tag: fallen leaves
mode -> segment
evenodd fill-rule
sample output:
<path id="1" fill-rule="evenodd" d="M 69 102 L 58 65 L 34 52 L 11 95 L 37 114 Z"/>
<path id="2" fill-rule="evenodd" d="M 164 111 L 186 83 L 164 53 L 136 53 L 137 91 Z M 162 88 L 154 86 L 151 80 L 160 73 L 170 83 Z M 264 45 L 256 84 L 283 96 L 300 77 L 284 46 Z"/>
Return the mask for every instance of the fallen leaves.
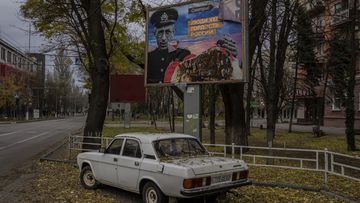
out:
<path id="1" fill-rule="evenodd" d="M 243 187 L 233 190 L 228 195 L 229 202 L 237 203 L 260 202 L 341 202 L 343 201 L 333 199 L 324 195 L 320 193 L 310 192 L 305 191 L 286 188 L 275 188 L 269 187 L 251 186 Z"/>
<path id="2" fill-rule="evenodd" d="M 37 201 L 44 202 L 115 202 L 115 196 L 113 197 L 104 194 L 101 189 L 97 190 L 87 190 L 81 187 L 79 181 L 79 170 L 71 165 L 63 163 L 43 162 L 37 163 L 39 176 L 38 179 L 34 180 L 32 185 L 35 194 L 32 199 L 33 202 Z"/>
<path id="3" fill-rule="evenodd" d="M 87 190 L 81 187 L 79 181 L 79 170 L 68 164 L 48 162 L 40 162 L 36 164 L 39 176 L 32 184 L 34 195 L 29 200 L 33 202 L 121 202 L 119 195 L 107 191 L 109 188 L 102 188 L 95 190 Z M 280 188 L 253 186 L 247 186 L 234 189 L 228 194 L 227 201 L 236 203 L 251 202 L 343 202 L 338 200 L 317 192 L 311 192 L 300 190 L 285 188 Z M 250 178 L 255 181 L 261 182 L 290 184 L 300 186 L 305 186 L 317 188 L 322 188 L 324 183 L 323 174 L 309 171 L 303 171 L 272 168 L 250 167 Z M 332 176 L 329 176 L 328 186 L 331 191 L 351 197 L 356 200 L 360 198 L 359 190 L 360 192 L 360 183 Z"/>

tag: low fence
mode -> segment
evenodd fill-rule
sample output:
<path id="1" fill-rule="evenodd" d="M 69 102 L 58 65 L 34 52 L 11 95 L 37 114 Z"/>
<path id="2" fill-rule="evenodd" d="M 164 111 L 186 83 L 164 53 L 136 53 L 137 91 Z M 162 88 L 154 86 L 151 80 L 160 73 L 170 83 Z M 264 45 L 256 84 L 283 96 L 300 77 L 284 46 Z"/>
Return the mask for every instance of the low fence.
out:
<path id="1" fill-rule="evenodd" d="M 333 152 L 326 149 L 322 150 L 286 148 L 275 148 L 251 146 L 226 145 L 216 144 L 204 144 L 210 153 L 217 156 L 236 158 L 246 161 L 247 164 L 252 166 L 267 167 L 315 171 L 324 173 L 324 184 L 327 185 L 328 181 L 328 175 L 330 174 L 354 180 L 360 182 L 360 157 L 352 156 L 344 154 Z"/>
<path id="2" fill-rule="evenodd" d="M 248 165 L 262 167 L 268 167 L 289 169 L 296 170 L 306 170 L 320 172 L 324 172 L 324 185 L 328 185 L 328 175 L 330 174 L 353 180 L 360 182 L 360 157 L 357 157 L 326 150 L 328 149 L 320 150 L 287 148 L 274 148 L 251 146 L 239 146 L 234 144 L 230 145 L 216 144 L 203 144 L 211 154 L 215 156 L 232 157 L 230 158 L 244 160 Z M 99 147 L 104 147 L 108 146 L 112 138 L 101 137 L 90 137 L 74 135 L 69 135 L 69 149 L 71 155 L 71 151 L 95 151 L 92 149 L 84 149 L 83 146 L 91 146 L 95 145 Z M 95 139 L 100 140 L 96 143 L 88 143 L 84 142 L 84 138 L 88 140 Z"/>

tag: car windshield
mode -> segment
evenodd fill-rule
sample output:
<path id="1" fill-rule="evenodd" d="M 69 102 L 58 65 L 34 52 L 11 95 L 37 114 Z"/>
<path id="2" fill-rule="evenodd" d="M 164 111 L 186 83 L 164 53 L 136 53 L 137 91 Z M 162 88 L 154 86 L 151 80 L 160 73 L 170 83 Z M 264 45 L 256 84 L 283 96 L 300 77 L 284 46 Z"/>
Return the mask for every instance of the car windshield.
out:
<path id="1" fill-rule="evenodd" d="M 183 138 L 175 138 L 173 139 L 167 139 L 155 141 L 154 144 L 155 149 L 160 159 L 165 158 L 175 158 L 193 156 L 197 156 L 206 155 L 208 154 L 204 147 L 195 139 Z"/>

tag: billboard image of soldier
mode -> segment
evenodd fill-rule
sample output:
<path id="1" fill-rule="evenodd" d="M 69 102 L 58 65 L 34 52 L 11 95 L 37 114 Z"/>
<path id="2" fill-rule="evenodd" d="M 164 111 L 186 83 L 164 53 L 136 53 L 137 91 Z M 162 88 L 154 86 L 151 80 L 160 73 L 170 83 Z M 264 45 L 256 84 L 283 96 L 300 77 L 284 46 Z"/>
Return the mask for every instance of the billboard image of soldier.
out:
<path id="1" fill-rule="evenodd" d="M 242 59 L 242 28 L 240 20 L 224 19 L 222 11 L 222 5 L 220 0 L 209 0 L 194 3 L 184 4 L 150 10 L 149 14 L 149 20 L 147 30 L 147 47 L 146 84 L 151 85 L 155 84 L 200 83 L 212 83 L 241 82 L 245 80 L 244 71 L 241 65 Z"/>

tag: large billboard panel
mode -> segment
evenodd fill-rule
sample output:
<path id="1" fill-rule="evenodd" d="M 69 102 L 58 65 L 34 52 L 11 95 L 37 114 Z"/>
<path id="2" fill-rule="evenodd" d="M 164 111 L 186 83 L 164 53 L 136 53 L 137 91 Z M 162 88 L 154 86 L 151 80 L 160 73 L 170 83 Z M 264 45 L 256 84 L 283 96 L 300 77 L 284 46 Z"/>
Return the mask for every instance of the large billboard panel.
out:
<path id="1" fill-rule="evenodd" d="M 246 79 L 246 74 L 245 67 L 242 66 L 243 52 L 243 25 L 241 15 L 241 9 L 240 0 L 208 0 L 206 1 L 196 1 L 189 3 L 170 6 L 152 9 L 148 11 L 147 38 L 146 76 L 145 83 L 148 85 L 154 85 L 165 84 L 172 85 L 180 83 L 194 84 L 205 83 L 225 83 L 244 82 Z M 239 7 L 236 9 L 232 8 L 232 4 Z"/>
<path id="2" fill-rule="evenodd" d="M 110 78 L 110 102 L 113 103 L 144 103 L 145 101 L 145 88 L 142 82 L 144 81 L 144 76 L 142 75 L 111 75 Z"/>

